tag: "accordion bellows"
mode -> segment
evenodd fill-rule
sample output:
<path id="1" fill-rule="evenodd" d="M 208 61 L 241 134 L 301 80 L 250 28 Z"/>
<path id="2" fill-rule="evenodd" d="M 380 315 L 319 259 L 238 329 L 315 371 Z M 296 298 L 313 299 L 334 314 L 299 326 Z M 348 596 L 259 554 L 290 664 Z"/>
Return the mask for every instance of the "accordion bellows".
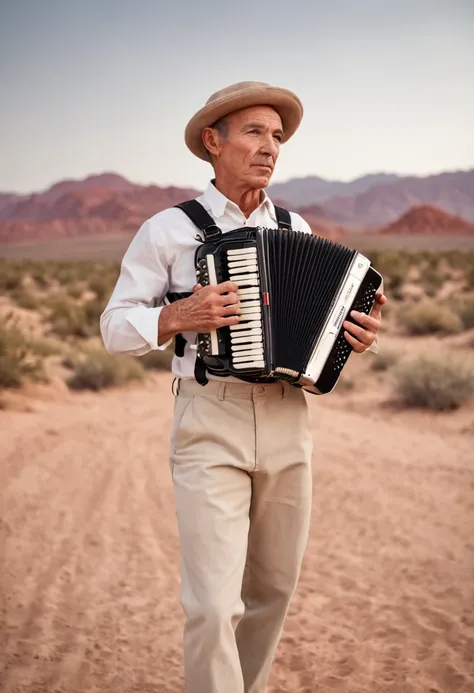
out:
<path id="1" fill-rule="evenodd" d="M 352 309 L 369 314 L 383 278 L 371 266 L 369 260 L 356 251 L 325 239 L 301 232 L 256 228 L 223 234 L 216 242 L 206 242 L 196 251 L 196 269 L 198 281 L 203 285 L 219 283 L 229 279 L 238 284 L 242 314 L 238 325 L 220 329 L 213 333 L 198 335 L 198 353 L 211 373 L 218 375 L 232 375 L 251 382 L 285 379 L 316 394 L 323 394 L 333 389 L 353 349 L 343 336 L 342 324 Z"/>

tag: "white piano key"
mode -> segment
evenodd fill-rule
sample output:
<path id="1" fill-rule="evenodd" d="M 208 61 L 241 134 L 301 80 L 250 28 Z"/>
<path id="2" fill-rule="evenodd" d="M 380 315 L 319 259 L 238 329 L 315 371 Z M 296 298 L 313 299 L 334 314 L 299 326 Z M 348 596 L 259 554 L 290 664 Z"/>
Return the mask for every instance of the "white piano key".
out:
<path id="1" fill-rule="evenodd" d="M 250 322 L 244 321 L 242 321 L 237 324 L 229 326 L 231 331 L 240 331 L 248 329 L 257 328 L 261 327 L 261 323 L 262 324 L 260 320 L 256 321 L 252 321 Z"/>
<path id="2" fill-rule="evenodd" d="M 246 254 L 257 254 L 257 248 L 255 247 L 245 247 L 243 248 L 229 249 L 227 252 L 228 257 Z"/>
<path id="3" fill-rule="evenodd" d="M 242 277 L 242 278 L 233 277 L 232 280 L 235 283 L 239 286 L 260 286 L 260 284 L 258 278 L 246 278 Z"/>
<path id="4" fill-rule="evenodd" d="M 240 309 L 240 314 L 241 316 L 245 316 L 249 314 L 261 314 L 261 309 L 259 305 L 255 306 L 241 306 Z"/>
<path id="5" fill-rule="evenodd" d="M 259 327 L 255 328 L 250 328 L 241 332 L 237 333 L 231 333 L 231 343 L 235 340 L 253 336 L 256 335 L 262 335 L 262 329 L 261 324 Z"/>
<path id="6" fill-rule="evenodd" d="M 243 272 L 248 271 L 248 273 L 255 273 L 258 271 L 258 267 L 255 263 L 251 265 L 247 266 L 241 266 L 234 268 L 229 268 L 229 274 L 232 279 L 233 274 L 234 275 L 242 274 Z"/>
<path id="7" fill-rule="evenodd" d="M 251 344 L 258 343 L 263 344 L 263 340 L 262 335 L 254 335 L 256 336 L 239 337 L 232 341 L 231 350 L 232 350 L 233 345 L 237 343 L 247 343 Z"/>
<path id="8" fill-rule="evenodd" d="M 254 350 L 248 350 L 240 352 L 236 352 L 232 357 L 232 362 L 240 362 L 245 360 L 258 359 L 263 358 L 263 349 L 256 349 Z"/>
<path id="9" fill-rule="evenodd" d="M 246 352 L 245 351 L 250 349 L 255 350 L 260 349 L 258 350 L 263 350 L 263 342 L 262 345 L 254 345 L 236 344 L 232 344 L 231 351 L 237 355 L 241 355 L 236 352 L 242 351 Z"/>
<path id="10" fill-rule="evenodd" d="M 240 297 L 253 297 L 254 295 L 259 298 L 260 294 L 258 290 L 252 287 L 248 287 L 250 288 L 239 288 L 237 291 L 237 295 Z"/>
<path id="11" fill-rule="evenodd" d="M 246 266 L 256 264 L 258 264 L 256 256 L 252 255 L 253 256 L 240 256 L 236 259 L 228 262 L 228 266 L 229 268 L 241 266 Z"/>
<path id="12" fill-rule="evenodd" d="M 243 295 L 238 292 L 237 291 L 237 296 L 240 302 L 240 303 L 245 304 L 245 303 L 250 301 L 257 300 L 261 303 L 260 298 L 260 294 L 258 290 L 254 289 L 253 290 L 254 293 L 243 294 Z"/>
<path id="13" fill-rule="evenodd" d="M 243 307 L 247 308 L 247 309 L 255 307 L 256 308 L 261 308 L 261 303 L 259 300 L 253 299 L 247 299 L 245 300 L 241 300 L 240 302 L 240 306 Z"/>
<path id="14" fill-rule="evenodd" d="M 245 320 L 250 321 L 259 320 L 260 322 L 261 318 L 261 312 L 253 312 L 251 313 L 246 313 L 245 316 Z"/>
<path id="15" fill-rule="evenodd" d="M 262 360 L 258 360 L 260 361 L 241 362 L 234 365 L 234 368 L 237 369 L 264 368 L 265 364 L 266 363 Z"/>
<path id="16" fill-rule="evenodd" d="M 235 275 L 232 279 L 232 281 L 237 282 L 241 280 L 249 280 L 258 279 L 258 273 L 254 272 L 248 272 L 250 273 L 239 274 Z"/>

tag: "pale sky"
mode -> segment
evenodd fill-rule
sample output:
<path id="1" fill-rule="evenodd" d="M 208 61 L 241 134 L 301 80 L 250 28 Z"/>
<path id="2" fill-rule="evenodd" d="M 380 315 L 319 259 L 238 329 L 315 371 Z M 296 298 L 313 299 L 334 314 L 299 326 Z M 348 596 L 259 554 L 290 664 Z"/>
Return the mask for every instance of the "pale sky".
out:
<path id="1" fill-rule="evenodd" d="M 184 144 L 183 134 L 186 123 L 213 92 L 232 82 L 257 79 L 289 88 L 297 93 L 305 105 L 304 122 L 292 140 L 284 145 L 273 181 L 308 175 L 343 180 L 378 171 L 420 175 L 474 167 L 474 0 L 234 0 L 0 0 L 0 191 L 36 192 L 63 178 L 81 178 L 93 173 L 115 171 L 138 183 L 203 187 L 211 175 L 210 166 L 193 157 Z"/>

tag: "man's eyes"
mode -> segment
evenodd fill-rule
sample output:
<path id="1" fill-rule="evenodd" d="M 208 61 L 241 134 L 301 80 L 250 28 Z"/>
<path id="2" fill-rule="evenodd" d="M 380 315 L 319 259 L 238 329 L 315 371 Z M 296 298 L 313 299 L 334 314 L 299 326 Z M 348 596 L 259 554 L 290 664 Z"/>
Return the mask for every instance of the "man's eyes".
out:
<path id="1" fill-rule="evenodd" d="M 261 134 L 261 131 L 259 129 L 255 128 L 254 128 L 249 131 L 249 134 L 257 134 L 257 135 Z M 276 134 L 273 136 L 275 140 L 277 140 L 280 144 L 282 140 L 282 135 L 280 134 Z"/>

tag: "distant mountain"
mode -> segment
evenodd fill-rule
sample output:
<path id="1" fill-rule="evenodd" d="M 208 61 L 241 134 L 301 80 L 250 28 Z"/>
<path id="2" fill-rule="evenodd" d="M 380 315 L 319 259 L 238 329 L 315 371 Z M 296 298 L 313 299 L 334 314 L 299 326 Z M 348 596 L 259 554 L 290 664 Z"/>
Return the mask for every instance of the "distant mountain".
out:
<path id="1" fill-rule="evenodd" d="M 0 193 L 0 219 L 2 218 L 2 214 L 8 216 L 10 210 L 13 209 L 16 204 L 22 197 L 21 195 L 13 193 Z"/>
<path id="2" fill-rule="evenodd" d="M 466 234 L 474 236 L 474 224 L 467 221 L 457 216 L 452 215 L 437 207 L 430 205 L 420 205 L 412 208 L 395 221 L 381 228 L 378 232 L 382 234 L 398 235 L 402 234 L 421 235 L 466 235 Z"/>
<path id="3" fill-rule="evenodd" d="M 379 184 L 396 182 L 400 177 L 394 174 L 382 173 L 369 174 L 348 182 L 328 180 L 315 176 L 293 179 L 283 183 L 275 183 L 269 187 L 269 193 L 272 199 L 277 198 L 286 201 L 287 205 L 295 207 L 311 206 L 322 202 L 336 196 L 344 196 L 360 194 Z"/>
<path id="4" fill-rule="evenodd" d="M 0 197 L 0 242 L 20 242 L 25 239 L 32 240 L 36 231 L 38 238 L 82 235 L 90 232 L 101 233 L 137 230 L 143 221 L 160 211 L 199 194 L 196 190 L 173 187 L 161 188 L 155 185 L 143 186 L 132 183 L 117 175 L 108 173 L 89 177 L 78 181 L 67 180 L 57 183 L 44 192 L 23 196 L 5 194 Z"/>
<path id="5" fill-rule="evenodd" d="M 323 207 L 326 218 L 339 222 L 363 225 L 377 225 L 391 223 L 413 206 L 425 204 L 437 206 L 452 214 L 474 221 L 474 169 L 467 171 L 449 172 L 426 177 L 406 177 L 391 183 L 379 184 L 358 195 L 334 197 L 324 202 Z"/>

